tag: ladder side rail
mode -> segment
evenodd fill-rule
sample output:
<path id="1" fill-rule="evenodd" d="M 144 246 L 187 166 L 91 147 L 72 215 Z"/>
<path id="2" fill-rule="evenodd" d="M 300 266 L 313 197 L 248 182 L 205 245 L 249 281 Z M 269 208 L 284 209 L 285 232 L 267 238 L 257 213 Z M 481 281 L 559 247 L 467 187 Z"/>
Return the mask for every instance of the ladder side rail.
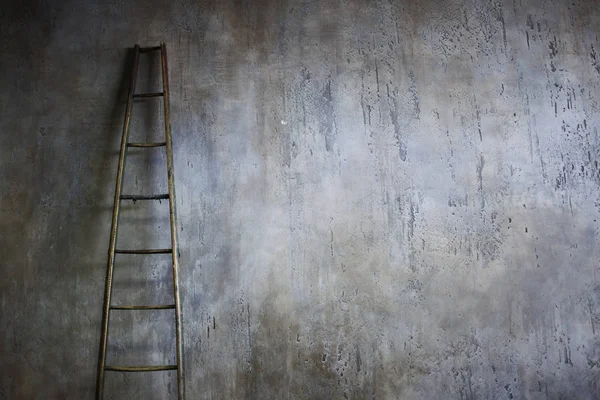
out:
<path id="1" fill-rule="evenodd" d="M 183 363 L 183 346 L 182 335 L 181 312 L 179 290 L 179 266 L 178 255 L 179 257 L 178 245 L 176 215 L 176 202 L 174 182 L 172 142 L 170 123 L 169 94 L 167 52 L 165 43 L 161 43 L 161 59 L 162 75 L 163 97 L 163 104 L 165 132 L 168 183 L 169 201 L 169 212 L 171 235 L 173 281 L 175 312 L 176 346 L 178 398 L 180 400 L 184 400 Z"/>
<path id="2" fill-rule="evenodd" d="M 137 76 L 139 57 L 139 46 L 135 44 L 133 64 L 128 92 L 127 105 L 124 120 L 115 188 L 112 219 L 108 255 L 108 260 L 103 309 L 103 317 L 99 355 L 96 389 L 96 399 L 101 400 L 103 396 L 104 376 L 110 313 L 110 303 L 112 291 L 112 281 L 114 265 L 118 226 L 120 199 L 123 183 L 123 179 L 129 132 L 133 99 Z"/>

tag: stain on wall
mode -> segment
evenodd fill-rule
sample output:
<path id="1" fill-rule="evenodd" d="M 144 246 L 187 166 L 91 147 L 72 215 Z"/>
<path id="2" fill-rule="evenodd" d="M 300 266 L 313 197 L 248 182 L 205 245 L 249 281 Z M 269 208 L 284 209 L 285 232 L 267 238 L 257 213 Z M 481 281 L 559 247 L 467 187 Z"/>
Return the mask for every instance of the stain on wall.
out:
<path id="1" fill-rule="evenodd" d="M 2 278 L 0 285 L 0 398 L 92 398 L 94 389 L 113 189 L 133 44 L 152 45 L 166 41 L 169 55 L 184 328 L 186 393 L 189 399 L 598 399 L 600 390 L 600 294 L 598 253 L 600 206 L 600 110 L 600 12 L 595 1 L 505 0 L 388 1 L 384 0 L 97 2 L 21 1 L 2 7 L 0 29 L 3 59 L 0 65 L 0 226 Z M 136 364 L 174 362 L 173 316 L 168 311 L 112 314 L 108 362 Z M 115 303 L 161 303 L 170 300 L 171 278 L 168 256 L 124 257 L 117 259 L 114 292 Z M 159 246 L 168 242 L 168 210 L 166 203 L 124 205 L 118 246 Z M 175 374 L 108 374 L 105 393 L 116 398 L 176 398 Z M 124 190 L 130 193 L 159 193 L 166 184 L 164 153 L 141 150 L 129 155 Z M 134 105 L 132 137 L 143 141 L 161 137 L 160 105 L 148 100 Z M 138 92 L 158 88 L 159 61 L 151 55 L 142 57 Z"/>

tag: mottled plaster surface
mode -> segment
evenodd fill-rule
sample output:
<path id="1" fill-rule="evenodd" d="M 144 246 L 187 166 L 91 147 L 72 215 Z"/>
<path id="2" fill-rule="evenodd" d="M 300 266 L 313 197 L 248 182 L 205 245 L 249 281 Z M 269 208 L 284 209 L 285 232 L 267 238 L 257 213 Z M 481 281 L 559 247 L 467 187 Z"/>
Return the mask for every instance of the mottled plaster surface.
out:
<path id="1" fill-rule="evenodd" d="M 168 43 L 184 326 L 186 394 L 193 399 L 600 399 L 600 291 L 599 276 L 600 150 L 600 9 L 595 1 L 508 0 L 504 1 L 216 1 L 108 2 L 87 0 L 54 5 L 44 1 L 13 2 L 1 7 L 0 120 L 0 266 L 0 399 L 93 398 L 114 183 L 132 46 Z M 172 311 L 112 314 L 109 362 L 158 363 L 174 361 Z M 122 257 L 116 263 L 115 303 L 168 302 L 171 288 L 169 257 Z M 156 246 L 167 243 L 168 213 L 164 202 L 123 206 L 119 247 Z M 176 396 L 174 373 L 135 375 L 107 373 L 106 398 L 162 399 Z M 164 155 L 157 149 L 130 155 L 125 184 L 128 193 L 150 193 L 165 187 Z M 132 137 L 147 141 L 161 134 L 158 103 L 149 100 L 135 104 Z M 156 87 L 157 59 L 144 55 L 138 92 Z"/>

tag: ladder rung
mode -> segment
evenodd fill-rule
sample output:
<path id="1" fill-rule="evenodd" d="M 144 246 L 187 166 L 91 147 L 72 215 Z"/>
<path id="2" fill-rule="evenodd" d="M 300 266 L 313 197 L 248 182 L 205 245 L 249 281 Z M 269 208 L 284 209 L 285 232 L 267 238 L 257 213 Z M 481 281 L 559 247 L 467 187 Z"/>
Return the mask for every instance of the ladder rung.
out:
<path id="1" fill-rule="evenodd" d="M 158 92 L 154 93 L 147 93 L 135 94 L 134 93 L 133 98 L 140 98 L 155 97 L 159 97 L 163 96 L 163 92 Z"/>
<path id="2" fill-rule="evenodd" d="M 133 305 L 123 306 L 111 306 L 110 309 L 115 310 L 151 310 L 170 309 L 174 309 L 176 305 L 172 304 L 167 304 L 165 305 L 143 305 L 137 306 Z"/>
<path id="3" fill-rule="evenodd" d="M 140 47 L 139 49 L 140 53 L 145 53 L 153 51 L 159 50 L 162 48 L 159 46 L 154 46 L 152 47 Z"/>
<path id="4" fill-rule="evenodd" d="M 166 144 L 166 142 L 149 143 L 135 143 L 131 142 L 133 143 L 127 143 L 127 146 L 130 147 L 140 147 L 145 148 L 154 147 L 158 147 L 165 146 Z"/>
<path id="5" fill-rule="evenodd" d="M 122 200 L 131 200 L 135 201 L 140 200 L 156 200 L 169 199 L 169 194 L 158 194 L 154 195 L 121 195 L 120 198 Z"/>
<path id="6" fill-rule="evenodd" d="M 149 249 L 127 250 L 121 250 L 117 249 L 114 253 L 125 254 L 167 254 L 172 253 L 172 249 Z"/>
<path id="7" fill-rule="evenodd" d="M 109 371 L 132 372 L 145 372 L 156 371 L 173 370 L 177 370 L 177 365 L 158 365 L 156 366 L 136 366 L 138 367 L 130 366 L 105 366 L 105 370 Z"/>

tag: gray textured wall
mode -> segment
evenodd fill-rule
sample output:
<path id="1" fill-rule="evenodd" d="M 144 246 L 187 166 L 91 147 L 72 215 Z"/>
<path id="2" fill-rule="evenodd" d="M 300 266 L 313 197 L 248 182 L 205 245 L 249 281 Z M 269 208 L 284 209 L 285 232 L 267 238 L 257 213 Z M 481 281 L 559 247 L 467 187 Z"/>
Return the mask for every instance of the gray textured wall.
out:
<path id="1" fill-rule="evenodd" d="M 85 1 L 15 3 L 1 7 L 0 120 L 0 263 L 0 399 L 92 398 L 94 388 L 112 197 L 132 44 L 155 45 L 165 40 L 170 52 L 171 104 L 178 200 L 187 398 L 193 399 L 600 399 L 600 286 L 599 282 L 600 154 L 600 11 L 596 1 L 520 0 L 490 1 L 214 1 Z M 113 313 L 109 350 L 110 363 L 158 363 L 174 360 L 172 311 Z M 169 257 L 122 257 L 116 263 L 115 303 L 169 302 L 171 283 Z M 125 205 L 119 246 L 157 246 L 167 241 L 167 207 L 165 203 Z M 106 384 L 107 398 L 165 398 L 176 395 L 174 374 L 126 375 L 109 372 Z M 164 157 L 159 149 L 131 153 L 125 183 L 128 193 L 148 193 L 165 187 Z M 161 134 L 158 100 L 135 103 L 132 136 L 144 141 Z M 151 90 L 159 71 L 156 57 L 143 57 L 139 91 Z"/>

